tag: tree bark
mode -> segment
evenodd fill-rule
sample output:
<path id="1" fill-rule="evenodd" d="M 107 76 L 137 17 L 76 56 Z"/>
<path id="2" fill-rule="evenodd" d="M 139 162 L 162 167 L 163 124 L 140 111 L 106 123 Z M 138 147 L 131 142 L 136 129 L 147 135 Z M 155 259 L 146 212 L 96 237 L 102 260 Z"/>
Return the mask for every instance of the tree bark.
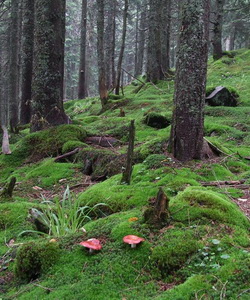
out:
<path id="1" fill-rule="evenodd" d="M 63 89 L 64 67 L 64 53 L 65 31 L 65 0 L 55 0 L 51 1 L 43 0 L 35 0 L 35 17 L 34 46 L 34 50 L 32 90 L 32 106 L 31 131 L 37 131 L 49 127 L 68 123 L 69 120 L 64 111 L 63 104 Z"/>
<path id="2" fill-rule="evenodd" d="M 104 43 L 104 0 L 97 0 L 98 13 L 97 16 L 97 51 L 98 59 L 99 79 L 99 91 L 101 102 L 103 108 L 105 107 L 108 101 L 108 91 L 106 85 L 106 79 L 105 64 Z"/>
<path id="3" fill-rule="evenodd" d="M 130 184 L 132 174 L 133 166 L 134 147 L 135 133 L 135 122 L 136 121 L 132 120 L 130 125 L 129 132 L 129 143 L 127 155 L 127 161 L 125 169 L 123 173 L 121 183 Z"/>
<path id="4" fill-rule="evenodd" d="M 142 8 L 142 10 L 140 16 L 139 30 L 138 37 L 138 53 L 139 53 L 136 66 L 135 73 L 135 77 L 137 77 L 143 73 L 143 68 L 145 53 L 146 32 L 146 28 L 147 14 L 146 5 L 145 4 Z"/>
<path id="5" fill-rule="evenodd" d="M 161 37 L 161 0 L 150 0 L 149 20 L 148 24 L 149 24 L 148 50 L 147 65 L 147 81 L 151 81 L 155 83 L 159 80 L 161 80 L 165 77 L 162 68 L 162 60 Z"/>
<path id="6" fill-rule="evenodd" d="M 129 4 L 128 0 L 124 0 L 124 4 L 123 21 L 122 41 L 122 43 L 119 56 L 117 68 L 117 72 L 116 85 L 115 94 L 118 95 L 119 95 L 120 89 L 120 85 L 122 69 L 122 63 L 124 54 L 126 37 L 127 30 L 127 26 L 128 10 Z"/>
<path id="7" fill-rule="evenodd" d="M 9 107 L 10 129 L 12 133 L 17 133 L 18 131 L 18 75 L 18 10 L 19 6 L 18 4 L 18 0 L 11 0 L 11 23 L 10 30 L 11 34 L 10 39 L 10 60 L 9 83 Z"/>
<path id="8" fill-rule="evenodd" d="M 2 144 L 2 153 L 6 155 L 12 154 L 11 153 L 11 152 L 9 144 L 9 140 L 8 131 L 6 126 L 2 125 L 2 127 L 1 125 L 3 133 Z"/>
<path id="9" fill-rule="evenodd" d="M 83 99 L 87 97 L 86 78 L 86 45 L 87 25 L 87 0 L 82 0 L 82 10 L 81 29 L 81 38 L 80 57 L 79 76 L 78 93 L 78 97 L 79 99 Z"/>
<path id="10" fill-rule="evenodd" d="M 209 1 L 203 0 L 184 0 L 182 8 L 182 16 L 179 41 L 176 72 L 173 121 L 170 140 L 170 148 L 175 158 L 181 161 L 188 161 L 194 159 L 200 159 L 202 154 L 204 123 L 204 116 L 205 94 L 208 50 L 209 16 L 210 5 Z"/>
<path id="11" fill-rule="evenodd" d="M 33 60 L 34 38 L 34 0 L 23 0 L 23 20 L 22 41 L 22 45 L 21 49 L 22 55 L 22 60 L 21 89 L 20 116 L 20 124 L 29 124 L 31 117 L 31 90 L 32 74 Z"/>
<path id="12" fill-rule="evenodd" d="M 161 26 L 162 24 L 161 33 L 161 45 L 162 43 L 161 49 L 161 53 L 162 57 L 161 60 L 162 66 L 162 70 L 164 74 L 165 77 L 168 77 L 168 73 L 170 68 L 170 39 L 171 19 L 171 0 L 163 0 L 162 3 L 162 17 Z"/>
<path id="13" fill-rule="evenodd" d="M 222 45 L 222 35 L 223 15 L 223 8 L 225 0 L 216 0 L 215 15 L 214 25 L 213 32 L 213 42 L 212 40 L 213 47 L 213 56 L 214 60 L 218 60 L 219 59 L 223 56 Z"/>

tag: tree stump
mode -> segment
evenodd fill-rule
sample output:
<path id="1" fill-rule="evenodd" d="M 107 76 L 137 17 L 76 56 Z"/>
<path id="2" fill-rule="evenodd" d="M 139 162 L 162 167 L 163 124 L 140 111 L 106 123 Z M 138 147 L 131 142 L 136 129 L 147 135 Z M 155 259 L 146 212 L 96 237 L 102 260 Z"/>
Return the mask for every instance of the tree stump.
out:
<path id="1" fill-rule="evenodd" d="M 149 224 L 157 228 L 161 228 L 169 224 L 170 220 L 169 203 L 170 200 L 166 195 L 161 187 L 158 192 L 156 199 L 150 199 L 150 203 L 149 206 L 144 213 L 144 222 Z"/>
<path id="2" fill-rule="evenodd" d="M 11 177 L 10 182 L 6 184 L 6 185 L 0 195 L 1 198 L 12 198 L 13 192 L 16 182 L 16 177 Z"/>
<path id="3" fill-rule="evenodd" d="M 127 161 L 126 166 L 123 172 L 121 183 L 130 184 L 132 174 L 133 166 L 134 147 L 135 133 L 135 124 L 134 126 L 135 121 L 133 120 L 132 120 L 130 125 L 129 132 L 129 143 L 127 155 Z"/>

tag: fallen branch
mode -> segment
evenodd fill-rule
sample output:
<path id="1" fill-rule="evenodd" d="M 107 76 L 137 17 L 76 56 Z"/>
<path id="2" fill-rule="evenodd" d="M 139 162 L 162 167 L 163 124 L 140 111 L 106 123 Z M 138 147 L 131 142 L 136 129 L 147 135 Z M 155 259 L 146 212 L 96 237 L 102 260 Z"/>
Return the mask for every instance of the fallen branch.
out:
<path id="1" fill-rule="evenodd" d="M 66 158 L 75 154 L 79 152 L 80 148 L 78 148 L 74 149 L 74 150 L 59 156 L 54 159 L 55 163 L 56 162 L 62 159 Z"/>
<path id="2" fill-rule="evenodd" d="M 142 83 L 142 85 L 145 85 L 145 82 L 142 81 L 134 76 L 130 73 L 124 69 L 122 68 L 123 71 L 133 78 Z"/>
<path id="3" fill-rule="evenodd" d="M 247 181 L 245 180 L 239 180 L 237 181 L 219 181 L 205 182 L 201 182 L 202 185 L 206 187 L 207 186 L 224 186 L 222 185 L 231 186 L 242 185 Z"/>

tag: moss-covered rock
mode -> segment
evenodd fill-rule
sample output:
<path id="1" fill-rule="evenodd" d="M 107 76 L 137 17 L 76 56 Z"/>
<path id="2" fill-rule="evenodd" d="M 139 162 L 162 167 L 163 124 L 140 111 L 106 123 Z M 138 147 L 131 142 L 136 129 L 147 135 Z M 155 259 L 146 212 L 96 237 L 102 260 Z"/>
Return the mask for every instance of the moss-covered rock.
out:
<path id="1" fill-rule="evenodd" d="M 64 144 L 62 148 L 62 152 L 63 154 L 71 151 L 77 148 L 84 148 L 88 147 L 88 145 L 80 141 L 69 141 L 65 143 Z"/>
<path id="2" fill-rule="evenodd" d="M 160 114 L 153 112 L 151 112 L 147 114 L 144 119 L 143 122 L 147 125 L 154 128 L 161 129 L 168 127 L 171 123 L 170 119 L 167 118 L 167 117 Z"/>
<path id="3" fill-rule="evenodd" d="M 15 267 L 15 275 L 17 279 L 22 282 L 28 282 L 36 279 L 47 272 L 51 266 L 55 263 L 58 257 L 59 252 L 59 248 L 57 243 L 36 243 L 32 242 L 22 246 L 18 250 L 16 258 Z"/>

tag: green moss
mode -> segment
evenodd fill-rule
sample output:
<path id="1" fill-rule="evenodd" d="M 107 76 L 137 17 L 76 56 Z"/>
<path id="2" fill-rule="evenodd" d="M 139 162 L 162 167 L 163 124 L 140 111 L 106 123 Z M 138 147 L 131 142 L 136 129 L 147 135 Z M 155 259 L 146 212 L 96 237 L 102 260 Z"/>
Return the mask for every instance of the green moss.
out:
<path id="1" fill-rule="evenodd" d="M 84 148 L 89 147 L 88 145 L 80 141 L 69 141 L 65 143 L 64 144 L 62 148 L 62 152 L 63 154 L 71 151 L 77 148 Z"/>
<path id="2" fill-rule="evenodd" d="M 29 243 L 22 246 L 18 249 L 16 258 L 15 267 L 15 275 L 18 281 L 24 282 L 28 282 L 36 279 L 43 274 L 47 273 L 50 267 L 55 263 L 58 258 L 59 248 L 57 243 Z"/>
<path id="3" fill-rule="evenodd" d="M 162 166 L 164 165 L 164 161 L 168 158 L 164 155 L 160 154 L 154 154 L 150 155 L 145 159 L 143 163 L 146 167 L 146 168 L 150 169 L 163 167 Z"/>
<path id="4" fill-rule="evenodd" d="M 248 228 L 249 222 L 242 212 L 238 208 L 236 205 L 224 196 L 215 192 L 205 190 L 204 188 L 191 187 L 180 193 L 171 201 L 171 214 L 174 218 L 176 220 L 183 222 L 188 222 L 196 220 L 204 221 L 206 220 L 212 220 L 218 222 L 236 225 L 243 228 Z"/>
<path id="5" fill-rule="evenodd" d="M 153 249 L 152 256 L 152 261 L 157 265 L 161 272 L 162 276 L 165 276 L 176 270 L 181 268 L 188 258 L 198 250 L 199 244 L 191 231 L 183 231 L 179 230 L 173 230 L 169 233 L 165 235 L 164 241 L 158 246 Z"/>

